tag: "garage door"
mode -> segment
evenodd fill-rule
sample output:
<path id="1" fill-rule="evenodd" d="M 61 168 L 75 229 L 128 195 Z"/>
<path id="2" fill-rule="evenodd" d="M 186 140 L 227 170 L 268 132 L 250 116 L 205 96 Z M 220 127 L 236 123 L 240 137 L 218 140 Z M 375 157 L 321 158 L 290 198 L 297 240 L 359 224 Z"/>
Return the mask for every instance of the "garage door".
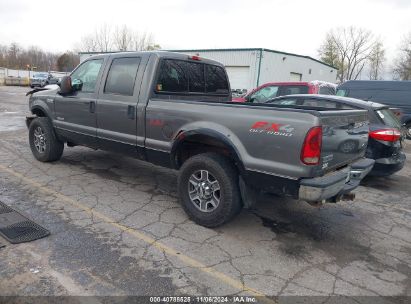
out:
<path id="1" fill-rule="evenodd" d="M 226 66 L 226 70 L 229 78 L 231 89 L 246 89 L 247 91 L 249 84 L 249 70 L 250 70 L 249 66 Z"/>
<path id="2" fill-rule="evenodd" d="M 298 73 L 290 72 L 290 81 L 297 82 L 301 81 L 302 79 L 302 74 Z"/>

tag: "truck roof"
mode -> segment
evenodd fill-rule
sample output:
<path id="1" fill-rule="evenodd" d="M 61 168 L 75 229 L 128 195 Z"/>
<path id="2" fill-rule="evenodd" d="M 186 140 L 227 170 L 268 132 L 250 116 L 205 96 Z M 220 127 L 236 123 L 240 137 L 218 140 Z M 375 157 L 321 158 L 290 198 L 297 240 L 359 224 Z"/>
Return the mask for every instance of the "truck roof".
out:
<path id="1" fill-rule="evenodd" d="M 158 57 L 159 58 L 165 58 L 185 60 L 191 59 L 192 61 L 210 64 L 217 65 L 223 67 L 225 66 L 220 62 L 209 59 L 204 58 L 202 57 L 189 55 L 175 52 L 165 51 L 141 51 L 137 52 L 133 51 L 126 51 L 124 52 L 114 52 L 110 53 L 98 54 L 88 57 L 85 61 L 95 58 L 100 58 L 107 57 L 113 55 L 117 57 L 133 55 L 152 54 Z"/>

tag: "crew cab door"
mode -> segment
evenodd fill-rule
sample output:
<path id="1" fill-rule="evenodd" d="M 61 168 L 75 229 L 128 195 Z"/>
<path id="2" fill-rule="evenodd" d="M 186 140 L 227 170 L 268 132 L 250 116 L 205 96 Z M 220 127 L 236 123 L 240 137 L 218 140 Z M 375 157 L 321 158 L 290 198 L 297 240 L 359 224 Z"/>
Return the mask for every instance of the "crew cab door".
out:
<path id="1" fill-rule="evenodd" d="M 107 150 L 112 150 L 125 153 L 136 153 L 137 137 L 137 106 L 144 69 L 149 56 L 146 54 L 131 55 L 120 54 L 110 56 L 108 63 L 105 70 L 99 92 L 96 110 L 97 116 L 97 135 L 99 148 Z"/>
<path id="2" fill-rule="evenodd" d="M 83 84 L 81 90 L 73 92 L 67 95 L 63 95 L 57 94 L 54 100 L 54 104 L 55 118 L 54 122 L 57 132 L 69 141 L 75 143 L 93 147 L 97 147 L 96 132 L 96 102 L 99 83 L 103 68 L 104 58 L 98 58 L 83 62 L 71 75 L 72 81 L 76 81 L 80 80 Z"/>

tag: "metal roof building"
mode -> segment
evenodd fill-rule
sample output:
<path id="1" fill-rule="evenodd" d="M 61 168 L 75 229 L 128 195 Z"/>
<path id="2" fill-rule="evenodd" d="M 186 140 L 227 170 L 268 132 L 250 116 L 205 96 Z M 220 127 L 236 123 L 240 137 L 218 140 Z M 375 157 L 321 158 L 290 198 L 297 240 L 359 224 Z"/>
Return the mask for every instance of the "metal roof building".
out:
<path id="1" fill-rule="evenodd" d="M 231 89 L 249 90 L 257 86 L 268 82 L 287 81 L 302 81 L 321 80 L 329 82 L 336 82 L 337 70 L 336 68 L 311 57 L 295 54 L 260 48 L 241 48 L 239 49 L 202 49 L 180 50 L 170 50 L 173 51 L 183 53 L 190 55 L 196 55 L 218 61 L 225 65 L 230 81 Z M 79 53 L 81 61 L 90 56 L 97 53 Z"/>

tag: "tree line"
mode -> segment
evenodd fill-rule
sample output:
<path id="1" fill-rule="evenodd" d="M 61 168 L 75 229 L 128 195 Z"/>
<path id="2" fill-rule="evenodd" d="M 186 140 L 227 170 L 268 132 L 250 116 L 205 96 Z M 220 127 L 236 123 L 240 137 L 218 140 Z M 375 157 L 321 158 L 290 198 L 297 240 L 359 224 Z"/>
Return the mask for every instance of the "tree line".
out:
<path id="1" fill-rule="evenodd" d="M 349 80 L 364 79 L 364 75 L 371 80 L 380 80 L 389 73 L 385 72 L 391 72 L 392 78 L 396 80 L 411 80 L 411 33 L 403 39 L 401 46 L 397 52 L 397 56 L 394 61 L 393 65 L 387 71 L 386 62 L 386 51 L 380 38 L 376 37 L 371 31 L 364 29 L 351 26 L 351 27 L 333 29 L 328 32 L 323 42 L 318 51 L 321 60 L 326 63 L 336 67 L 338 70 L 337 79 L 340 83 Z"/>
<path id="2" fill-rule="evenodd" d="M 76 48 L 80 51 L 87 52 L 99 52 L 122 51 L 148 51 L 162 48 L 155 41 L 152 34 L 144 32 L 139 32 L 132 29 L 126 25 L 117 26 L 113 27 L 105 24 L 95 29 L 93 32 L 82 37 Z"/>
<path id="3" fill-rule="evenodd" d="M 82 37 L 73 51 L 67 51 L 64 53 L 54 53 L 45 51 L 38 47 L 34 46 L 25 48 L 15 42 L 8 45 L 4 45 L 0 44 L 0 67 L 23 70 L 27 69 L 41 71 L 54 71 L 71 72 L 79 63 L 78 52 L 99 52 L 122 51 L 139 51 L 160 49 L 160 45 L 156 43 L 151 33 L 141 33 L 133 30 L 125 25 L 113 27 L 106 25 L 102 25 L 90 33 Z"/>
<path id="4" fill-rule="evenodd" d="M 79 56 L 73 52 L 68 51 L 62 54 L 49 52 L 35 46 L 25 48 L 14 42 L 9 45 L 0 45 L 0 67 L 10 68 L 11 69 L 39 71 L 62 71 L 67 72 L 72 70 L 79 62 Z"/>
<path id="5" fill-rule="evenodd" d="M 369 30 L 351 27 L 333 29 L 328 32 L 318 51 L 318 55 L 323 62 L 334 66 L 338 69 L 337 80 L 342 83 L 347 80 L 368 78 L 372 80 L 379 80 L 391 74 L 393 79 L 402 80 L 411 80 L 411 32 L 403 38 L 392 66 L 386 67 L 386 51 L 382 40 Z M 82 37 L 73 51 L 68 51 L 63 54 L 48 52 L 34 46 L 25 48 L 16 43 L 5 45 L 0 44 L 0 67 L 16 69 L 35 69 L 39 71 L 48 71 L 52 70 L 68 72 L 73 70 L 79 63 L 79 52 L 139 51 L 160 49 L 160 45 L 156 43 L 151 33 L 138 32 L 125 25 L 111 26 L 104 24 Z"/>

